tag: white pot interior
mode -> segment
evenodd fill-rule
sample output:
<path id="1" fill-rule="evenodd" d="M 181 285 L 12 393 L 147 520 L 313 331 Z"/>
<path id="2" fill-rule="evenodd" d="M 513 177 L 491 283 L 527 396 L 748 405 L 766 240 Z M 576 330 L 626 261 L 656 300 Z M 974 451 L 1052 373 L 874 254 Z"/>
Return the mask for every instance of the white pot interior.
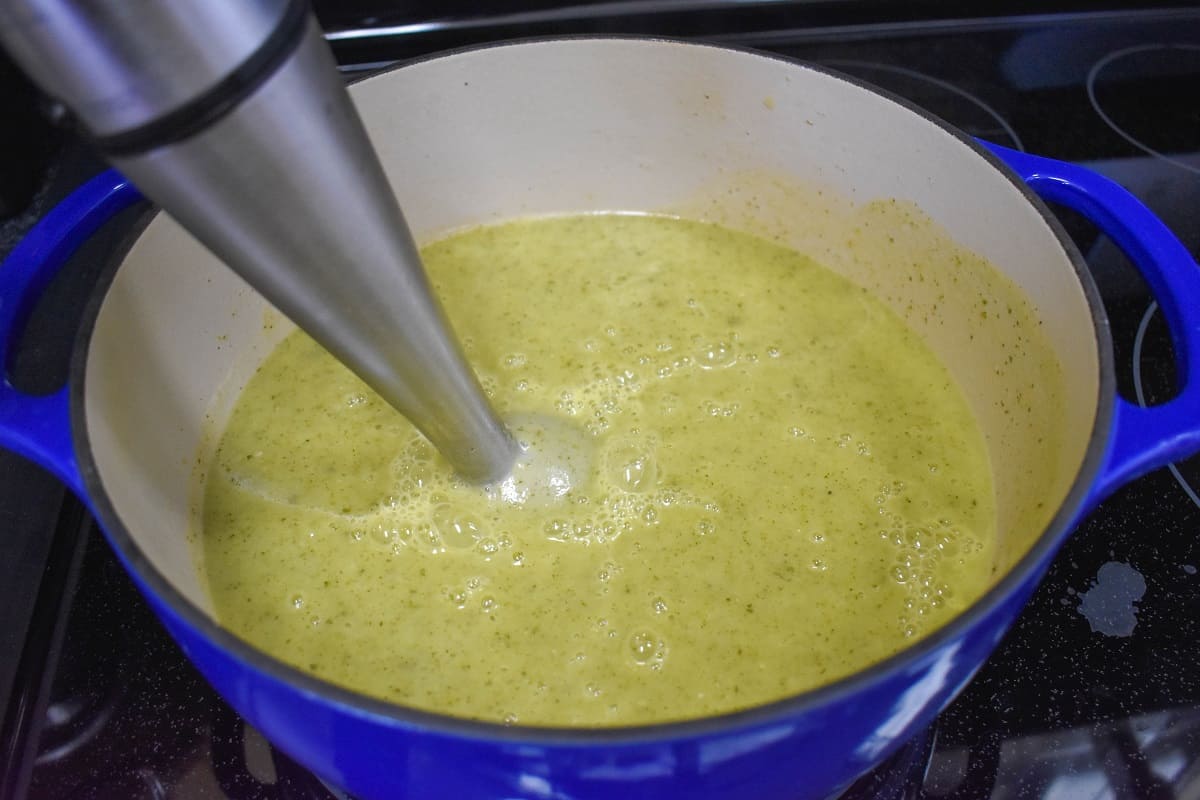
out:
<path id="1" fill-rule="evenodd" d="M 774 58 L 705 46 L 646 40 L 568 40 L 489 48 L 426 61 L 364 81 L 351 90 L 419 241 L 462 226 L 533 214 L 617 210 L 665 211 L 709 219 L 784 240 L 877 294 L 922 334 L 955 374 L 985 431 L 998 500 L 1001 568 L 1012 565 L 1042 532 L 1079 470 L 1094 424 L 1099 387 L 1097 347 L 1091 314 L 1070 260 L 1047 222 L 1014 184 L 975 150 L 921 115 L 845 80 Z M 157 217 L 128 253 L 100 310 L 87 356 L 84 421 L 99 474 L 113 507 L 150 561 L 197 606 L 210 609 L 189 535 L 200 470 L 242 384 L 292 326 L 163 214 Z M 990 278 L 978 255 L 994 263 L 1029 299 L 1038 321 L 1016 326 L 1005 307 L 1020 301 L 1005 282 Z"/>

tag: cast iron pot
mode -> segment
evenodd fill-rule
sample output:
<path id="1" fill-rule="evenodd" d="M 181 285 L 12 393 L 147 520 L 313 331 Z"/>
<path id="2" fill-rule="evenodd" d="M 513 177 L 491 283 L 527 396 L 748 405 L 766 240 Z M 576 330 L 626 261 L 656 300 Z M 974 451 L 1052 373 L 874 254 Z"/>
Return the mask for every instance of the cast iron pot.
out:
<path id="1" fill-rule="evenodd" d="M 1200 279 L 1195 262 L 1156 218 L 1117 185 L 1076 167 L 977 143 L 909 105 L 837 75 L 769 55 L 705 45 L 646 39 L 568 39 L 470 49 L 413 63 L 356 84 L 352 92 L 417 236 L 518 215 L 603 210 L 695 210 L 743 227 L 719 198 L 727 196 L 808 233 L 783 239 L 827 249 L 831 267 L 874 290 L 921 331 L 957 377 L 986 434 L 995 477 L 1005 569 L 992 588 L 953 622 L 883 662 L 824 688 L 737 713 L 680 723 L 604 730 L 559 730 L 504 726 L 444 717 L 374 700 L 309 676 L 256 649 L 220 626 L 196 572 L 188 533 L 197 453 L 223 421 L 240 386 L 289 328 L 263 301 L 163 215 L 152 218 L 97 293 L 77 343 L 69 386 L 50 396 L 30 397 L 0 385 L 0 444 L 51 469 L 89 505 L 125 567 L 183 650 L 234 708 L 283 750 L 327 781 L 363 798 L 822 798 L 837 792 L 930 722 L 979 668 L 1019 612 L 1077 519 L 1121 483 L 1197 450 L 1200 438 Z M 840 229 L 798 200 L 801 190 L 756 195 L 770 183 L 812 187 L 860 208 L 879 197 L 915 204 L 960 244 L 988 258 L 1031 298 L 1041 331 L 998 367 L 1004 327 L 976 328 L 971 281 L 933 273 L 943 297 L 932 306 L 908 258 L 857 266 L 821 235 Z M 1171 328 L 1185 390 L 1168 404 L 1144 410 L 1116 397 L 1108 325 L 1083 261 L 1037 196 L 1080 210 L 1123 247 L 1151 286 Z M 109 172 L 86 185 L 43 219 L 0 268 L 0 355 L 5 358 L 37 294 L 69 254 L 106 219 L 140 197 L 120 176 Z M 1044 389 L 1024 363 L 1038 346 L 1061 365 L 1060 403 L 1017 403 Z"/>

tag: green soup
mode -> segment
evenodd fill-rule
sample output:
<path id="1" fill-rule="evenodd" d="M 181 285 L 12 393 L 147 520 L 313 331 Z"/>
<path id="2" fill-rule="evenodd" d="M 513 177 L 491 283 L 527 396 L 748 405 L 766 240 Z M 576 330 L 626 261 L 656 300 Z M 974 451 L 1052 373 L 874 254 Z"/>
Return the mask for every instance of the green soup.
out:
<path id="1" fill-rule="evenodd" d="M 487 391 L 505 418 L 555 420 L 577 431 L 590 466 L 565 497 L 543 504 L 509 502 L 503 493 L 462 484 L 413 427 L 302 333 L 293 334 L 265 361 L 239 398 L 208 474 L 202 514 L 203 558 L 220 622 L 269 653 L 335 683 L 405 705 L 466 717 L 533 725 L 610 726 L 699 717 L 761 704 L 825 684 L 886 657 L 942 624 L 981 594 L 991 578 L 995 553 L 995 507 L 984 438 L 947 370 L 899 318 L 867 293 L 788 248 L 718 226 L 656 216 L 598 215 L 521 221 L 462 232 L 424 248 L 425 265 Z"/>

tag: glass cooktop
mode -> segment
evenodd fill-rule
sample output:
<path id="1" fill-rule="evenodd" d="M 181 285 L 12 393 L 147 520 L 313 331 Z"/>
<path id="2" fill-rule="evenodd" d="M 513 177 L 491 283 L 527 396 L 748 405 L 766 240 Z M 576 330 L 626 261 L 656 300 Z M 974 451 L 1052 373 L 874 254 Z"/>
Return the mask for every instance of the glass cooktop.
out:
<path id="1" fill-rule="evenodd" d="M 850 798 L 1200 798 L 1200 458 L 1149 475 L 1115 494 L 1074 532 L 1017 624 L 969 687 L 926 733 L 848 791 Z M 911 100 L 975 136 L 1030 152 L 1081 163 L 1124 184 L 1165 220 L 1195 256 L 1200 248 L 1200 9 L 1071 11 L 1052 14 L 870 20 L 809 20 L 810 4 L 769 3 L 770 15 L 738 3 L 682 3 L 667 16 L 622 15 L 638 3 L 591 4 L 589 14 L 497 22 L 479 14 L 455 25 L 403 23 L 366 13 L 325 16 L 339 60 L 352 72 L 437 49 L 525 32 L 646 32 L 683 35 L 768 50 L 838 69 Z M 3 722 L 0 795 L 17 798 L 327 798 L 340 796 L 273 748 L 213 694 L 153 618 L 89 518 L 51 479 L 7 454 L 0 454 L 0 574 L 11 600 L 2 615 L 0 681 Z M 1111 315 L 1120 392 L 1135 401 L 1153 405 L 1172 396 L 1176 380 L 1173 357 L 1158 307 L 1120 252 L 1081 217 L 1055 208 L 1086 258 Z M 129 220 L 118 220 L 92 242 L 42 306 L 13 368 L 27 387 L 52 388 L 61 377 L 73 319 Z M 0 224 L 0 253 L 60 196 L 101 167 L 85 147 L 64 133 L 63 141 L 31 209 Z"/>

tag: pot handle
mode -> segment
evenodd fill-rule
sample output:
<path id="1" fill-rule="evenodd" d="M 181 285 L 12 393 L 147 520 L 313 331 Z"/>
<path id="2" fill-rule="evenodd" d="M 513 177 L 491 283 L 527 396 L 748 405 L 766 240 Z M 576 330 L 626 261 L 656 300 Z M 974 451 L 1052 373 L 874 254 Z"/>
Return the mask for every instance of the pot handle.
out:
<path id="1" fill-rule="evenodd" d="M 1124 484 L 1141 475 L 1200 451 L 1200 268 L 1185 247 L 1151 211 L 1119 184 L 1086 168 L 989 144 L 985 145 L 1011 168 L 1042 198 L 1077 210 L 1115 241 L 1143 276 L 1163 311 L 1172 338 L 1181 390 L 1174 399 L 1149 409 L 1116 398 L 1109 448 L 1103 465 L 1085 504 L 1089 509 Z"/>
<path id="2" fill-rule="evenodd" d="M 86 502 L 86 492 L 72 443 L 68 387 L 64 386 L 49 395 L 36 396 L 23 393 L 13 387 L 8 377 L 13 351 L 38 298 L 53 277 L 75 251 L 102 225 L 117 213 L 143 198 L 128 180 L 113 170 L 108 170 L 90 180 L 57 205 L 30 230 L 0 266 L 0 446 L 27 458 L 49 470 Z"/>

